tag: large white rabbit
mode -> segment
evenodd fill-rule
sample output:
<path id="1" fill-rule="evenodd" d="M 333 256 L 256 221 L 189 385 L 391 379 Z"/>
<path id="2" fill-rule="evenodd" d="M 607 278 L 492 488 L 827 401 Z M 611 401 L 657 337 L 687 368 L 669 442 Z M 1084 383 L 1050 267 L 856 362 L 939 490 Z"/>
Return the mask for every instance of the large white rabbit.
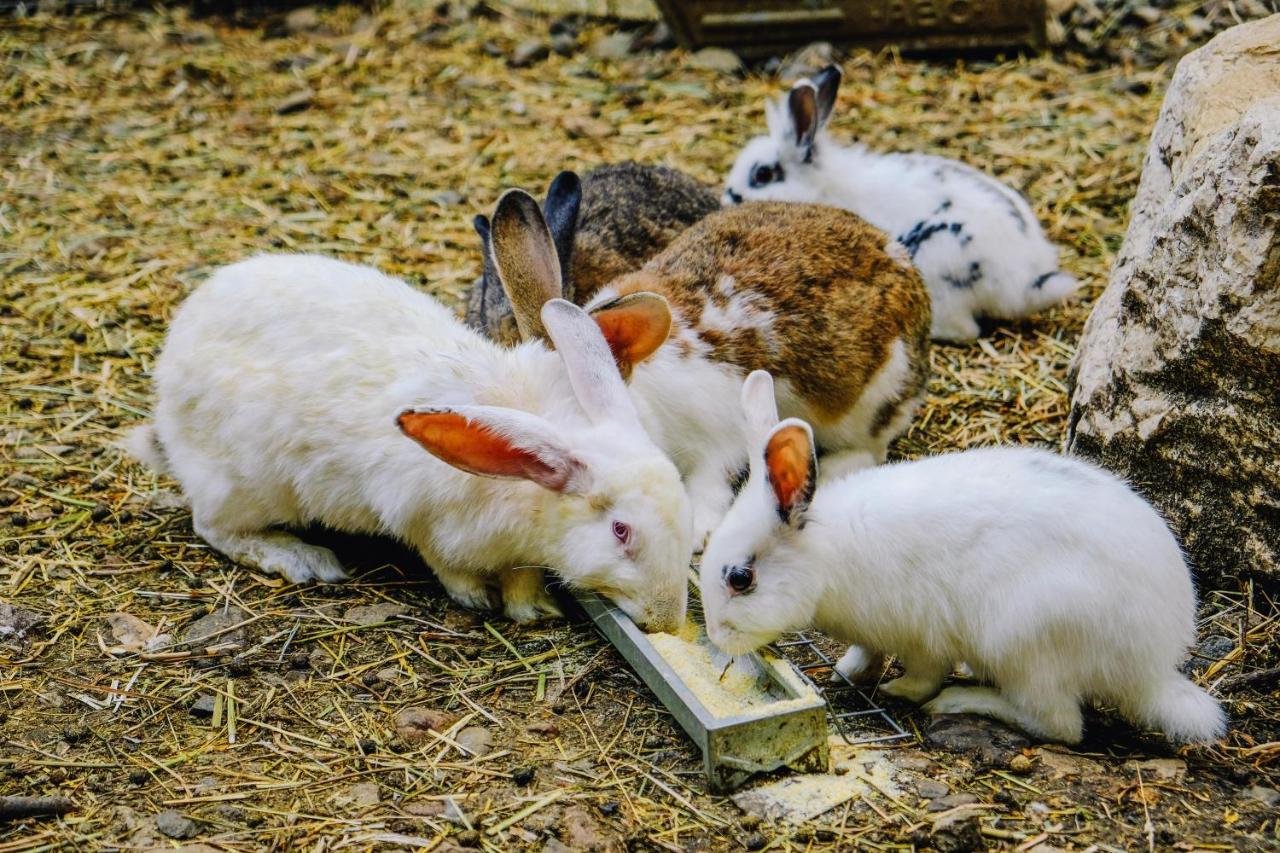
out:
<path id="1" fill-rule="evenodd" d="M 932 336 L 955 341 L 979 336 L 978 316 L 1015 320 L 1063 301 L 1079 287 L 1075 278 L 1059 270 L 1058 249 L 1046 239 L 1029 204 L 1020 194 L 994 178 L 959 161 L 930 155 L 873 152 L 861 145 L 839 146 L 826 132 L 841 77 L 839 66 L 829 66 L 810 80 L 800 80 L 779 103 L 765 102 L 769 134 L 752 139 L 739 155 L 729 175 L 722 202 L 728 205 L 751 199 L 825 203 L 853 211 L 903 244 L 919 269 L 932 297 Z"/>
<path id="2" fill-rule="evenodd" d="M 155 369 L 155 424 L 137 429 L 129 442 L 134 453 L 175 476 L 192 504 L 194 530 L 229 558 L 300 581 L 345 577 L 336 555 L 278 528 L 318 522 L 342 531 L 389 534 L 416 548 L 456 601 L 473 608 L 500 605 L 517 621 L 557 612 L 543 582 L 547 566 L 569 584 L 605 593 L 640 624 L 658 629 L 679 625 L 684 617 L 692 515 L 678 472 L 642 429 L 610 351 L 593 319 L 563 299 L 546 304 L 541 318 L 556 350 L 535 343 L 507 349 L 468 329 L 437 301 L 373 269 L 314 256 L 263 256 L 219 269 L 178 311 Z"/>
<path id="3" fill-rule="evenodd" d="M 906 672 L 879 689 L 925 705 L 933 713 L 985 713 L 1039 736 L 1071 743 L 1082 738 L 1081 701 L 1112 703 L 1132 722 L 1161 729 L 1173 741 L 1209 742 L 1224 734 L 1224 715 L 1216 701 L 1181 674 L 1177 665 L 1194 637 L 1195 592 L 1178 544 L 1158 513 L 1116 477 L 1084 462 L 1029 448 L 988 448 L 872 468 L 817 486 L 812 433 L 805 422 L 792 418 L 778 423 L 772 380 L 765 372 L 753 372 L 743 387 L 743 406 L 756 434 L 749 480 L 708 544 L 701 563 L 701 591 L 709 638 L 728 654 L 746 653 L 790 631 L 811 627 L 874 652 L 897 654 Z M 955 661 L 966 661 L 987 686 L 939 688 Z"/>

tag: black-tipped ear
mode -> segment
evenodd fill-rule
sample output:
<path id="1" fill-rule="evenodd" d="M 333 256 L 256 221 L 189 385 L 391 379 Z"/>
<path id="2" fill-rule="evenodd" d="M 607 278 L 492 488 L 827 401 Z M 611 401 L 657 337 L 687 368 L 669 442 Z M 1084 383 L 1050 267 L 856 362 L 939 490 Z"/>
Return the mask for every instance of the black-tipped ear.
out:
<path id="1" fill-rule="evenodd" d="M 490 240 L 490 223 L 488 217 L 482 214 L 477 214 L 473 220 L 473 227 L 482 240 L 486 247 Z"/>
<path id="2" fill-rule="evenodd" d="M 842 71 L 838 65 L 830 64 L 812 78 L 816 89 L 817 120 L 819 128 L 825 126 L 829 120 L 835 104 L 839 87 L 842 77 Z"/>
<path id="3" fill-rule="evenodd" d="M 573 283 L 571 277 L 571 263 L 582 193 L 580 178 L 573 171 L 561 171 L 551 183 L 543 207 L 543 212 L 555 246 L 561 270 L 562 297 L 573 301 Z"/>
<path id="4" fill-rule="evenodd" d="M 794 141 L 805 162 L 809 161 L 818 124 L 816 96 L 816 88 L 811 82 L 806 80 L 792 88 L 788 97 L 788 108 L 795 136 Z"/>

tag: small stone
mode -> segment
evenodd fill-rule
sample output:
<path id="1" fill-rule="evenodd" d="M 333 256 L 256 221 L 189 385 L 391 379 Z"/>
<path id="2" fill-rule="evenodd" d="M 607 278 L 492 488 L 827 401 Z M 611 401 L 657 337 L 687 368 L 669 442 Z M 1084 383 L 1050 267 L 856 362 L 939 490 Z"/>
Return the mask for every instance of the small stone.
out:
<path id="1" fill-rule="evenodd" d="M 457 205 L 462 203 L 467 199 L 462 194 L 455 190 L 450 189 L 434 193 L 429 196 L 429 200 L 439 205 L 447 207 Z"/>
<path id="2" fill-rule="evenodd" d="M 559 729 L 557 725 L 554 721 L 536 721 L 527 725 L 526 729 L 529 733 L 536 734 L 551 738 L 555 737 L 559 735 Z"/>
<path id="3" fill-rule="evenodd" d="M 1244 791 L 1245 797 L 1259 802 L 1270 808 L 1280 807 L 1280 791 L 1274 788 L 1263 786 L 1252 786 Z"/>
<path id="4" fill-rule="evenodd" d="M 243 808 L 225 803 L 221 803 L 215 809 L 215 813 L 222 819 L 233 823 L 242 824 L 246 822 L 247 818 L 247 813 Z"/>
<path id="5" fill-rule="evenodd" d="M 220 645 L 229 643 L 242 644 L 245 638 L 244 627 L 238 627 L 250 617 L 245 611 L 235 606 L 230 606 L 206 615 L 190 625 L 183 633 L 182 642 L 192 646 Z"/>
<path id="6" fill-rule="evenodd" d="M 518 45 L 512 53 L 507 62 L 508 66 L 514 68 L 524 68 L 546 59 L 550 52 L 550 48 L 546 41 L 540 40 L 528 40 Z"/>
<path id="7" fill-rule="evenodd" d="M 577 37 L 568 32 L 553 34 L 550 40 L 550 47 L 553 52 L 561 56 L 572 56 L 577 50 L 578 46 Z"/>
<path id="8" fill-rule="evenodd" d="M 512 772 L 512 779 L 517 785 L 526 786 L 532 783 L 536 776 L 535 768 L 528 766 L 517 768 Z"/>
<path id="9" fill-rule="evenodd" d="M 971 794 L 961 792 L 931 800 L 926 807 L 926 811 L 933 813 L 947 811 L 954 808 L 975 803 L 978 801 L 977 797 Z"/>
<path id="10" fill-rule="evenodd" d="M 455 714 L 424 707 L 412 707 L 399 710 L 394 716 L 393 721 L 397 734 L 407 742 L 415 742 L 425 740 L 434 740 L 427 732 L 432 731 L 442 733 L 448 730 L 458 720 Z"/>
<path id="11" fill-rule="evenodd" d="M 286 115 L 302 111 L 312 106 L 315 94 L 311 89 L 305 89 L 288 96 L 277 103 L 274 111 L 280 115 Z"/>
<path id="12" fill-rule="evenodd" d="M 369 807 L 379 804 L 381 799 L 377 782 L 365 782 L 352 785 L 348 791 L 348 796 L 352 804 L 358 807 Z"/>
<path id="13" fill-rule="evenodd" d="M 595 851 L 601 853 L 618 849 L 621 841 L 614 834 L 602 826 L 586 807 L 574 804 L 565 810 L 561 823 L 561 840 L 570 848 L 576 851 Z"/>
<path id="14" fill-rule="evenodd" d="M 41 622 L 43 618 L 32 612 L 21 609 L 7 603 L 0 602 L 0 642 L 12 642 L 21 641 L 29 631 Z"/>
<path id="15" fill-rule="evenodd" d="M 623 31 L 618 31 L 598 38 L 589 47 L 589 52 L 592 57 L 603 60 L 618 60 L 626 58 L 631 52 L 635 38 L 633 32 Z"/>
<path id="16" fill-rule="evenodd" d="M 382 683 L 393 684 L 399 680 L 400 672 L 397 668 L 386 668 L 379 670 L 376 674 L 376 679 Z"/>
<path id="17" fill-rule="evenodd" d="M 284 22 L 285 29 L 292 34 L 297 34 L 317 30 L 321 24 L 319 15 L 316 9 L 310 6 L 305 6 L 290 11 L 286 16 Z"/>
<path id="18" fill-rule="evenodd" d="M 1236 646 L 1236 640 L 1222 635 L 1214 635 L 1207 638 L 1196 646 L 1193 654 L 1182 669 L 1190 674 L 1198 674 L 1206 670 L 1216 662 L 1227 656 Z"/>
<path id="19" fill-rule="evenodd" d="M 734 73 L 742 68 L 742 63 L 739 57 L 732 51 L 724 48 L 714 47 L 706 47 L 692 54 L 689 59 L 689 65 L 696 69 L 726 73 Z"/>
<path id="20" fill-rule="evenodd" d="M 396 617 L 409 611 L 408 606 L 392 603 L 381 603 L 372 605 L 360 605 L 349 608 L 345 613 L 343 618 L 348 621 L 364 627 L 391 621 Z"/>
<path id="21" fill-rule="evenodd" d="M 90 518 L 95 522 L 100 522 L 104 520 L 109 516 L 111 512 L 110 508 L 103 504 L 99 503 L 93 506 L 90 511 Z"/>
<path id="22" fill-rule="evenodd" d="M 768 842 L 765 836 L 759 832 L 752 832 L 744 841 L 744 845 L 748 851 L 756 851 L 764 849 Z"/>
<path id="23" fill-rule="evenodd" d="M 175 810 L 168 810 L 157 815 L 155 819 L 156 829 L 166 837 L 182 840 L 194 837 L 198 831 L 194 821 Z"/>
<path id="24" fill-rule="evenodd" d="M 1011 756 L 1030 745 L 1026 736 L 987 718 L 970 715 L 939 715 L 931 720 L 925 732 L 926 740 L 930 745 L 973 755 L 979 761 L 987 765 L 1006 765 Z"/>
<path id="25" fill-rule="evenodd" d="M 947 796 L 950 790 L 949 786 L 942 782 L 931 779 L 923 779 L 915 783 L 916 790 L 920 797 L 930 800 L 935 800 Z"/>
<path id="26" fill-rule="evenodd" d="M 1009 769 L 1014 773 L 1021 775 L 1025 775 L 1030 773 L 1034 766 L 1033 760 L 1024 754 L 1019 753 L 1011 757 L 1009 761 Z"/>
<path id="27" fill-rule="evenodd" d="M 473 756 L 477 757 L 485 755 L 492 750 L 493 734 L 489 729 L 479 726 L 467 726 L 456 734 L 455 742 Z"/>
<path id="28" fill-rule="evenodd" d="M 194 700 L 189 708 L 189 713 L 193 716 L 201 718 L 208 718 L 212 716 L 214 708 L 215 698 L 212 694 L 201 694 Z"/>

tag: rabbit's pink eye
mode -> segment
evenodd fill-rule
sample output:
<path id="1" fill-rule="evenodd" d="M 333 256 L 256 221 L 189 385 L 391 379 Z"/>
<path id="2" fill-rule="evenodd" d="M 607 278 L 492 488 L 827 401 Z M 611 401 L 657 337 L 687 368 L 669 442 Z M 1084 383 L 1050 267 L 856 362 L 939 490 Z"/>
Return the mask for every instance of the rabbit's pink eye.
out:
<path id="1" fill-rule="evenodd" d="M 612 531 L 615 537 L 621 544 L 625 545 L 629 543 L 632 535 L 630 526 L 620 521 L 614 521 L 612 524 Z"/>

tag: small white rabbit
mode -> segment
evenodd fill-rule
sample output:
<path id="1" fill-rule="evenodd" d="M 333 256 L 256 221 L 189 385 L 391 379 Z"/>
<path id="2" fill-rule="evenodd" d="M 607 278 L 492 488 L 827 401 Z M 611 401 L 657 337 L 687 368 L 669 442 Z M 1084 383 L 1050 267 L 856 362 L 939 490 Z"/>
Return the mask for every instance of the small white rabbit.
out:
<path id="1" fill-rule="evenodd" d="M 1132 722 L 1160 729 L 1175 741 L 1209 742 L 1224 734 L 1225 718 L 1216 701 L 1177 671 L 1179 660 L 1194 637 L 1195 592 L 1178 544 L 1158 513 L 1116 477 L 1084 462 L 1029 448 L 989 448 L 867 469 L 817 487 L 811 428 L 798 418 L 778 422 L 771 377 L 758 370 L 743 385 L 742 404 L 757 436 L 749 480 L 707 546 L 701 564 L 701 592 L 709 638 L 729 654 L 745 653 L 792 631 L 810 626 L 867 649 L 898 655 L 906 674 L 880 687 L 890 695 L 923 702 L 932 713 L 976 713 L 995 717 L 1041 737 L 1073 743 L 1082 737 L 1082 700 L 1114 704 Z M 963 660 L 990 686 L 938 688 L 954 662 Z"/>
<path id="2" fill-rule="evenodd" d="M 342 531 L 393 535 L 417 549 L 456 601 L 470 607 L 504 606 L 507 616 L 522 622 L 558 612 L 544 585 L 543 567 L 552 567 L 567 584 L 603 592 L 643 626 L 664 630 L 683 623 L 691 548 L 691 508 L 676 469 L 645 434 L 603 336 L 590 316 L 564 300 L 553 300 L 542 310 L 542 323 L 557 350 L 534 343 L 507 350 L 462 325 L 443 304 L 376 270 L 315 256 L 263 256 L 219 269 L 178 311 L 155 369 L 155 422 L 129 437 L 134 454 L 174 475 L 192 504 L 194 530 L 229 558 L 300 581 L 342 579 L 346 573 L 333 553 L 277 528 L 317 522 Z M 545 271 L 559 287 L 558 268 Z"/>
<path id="3" fill-rule="evenodd" d="M 992 177 L 961 162 L 932 155 L 872 152 L 861 145 L 839 146 L 826 133 L 841 77 L 839 66 L 830 65 L 810 80 L 800 80 L 779 103 L 765 102 L 769 135 L 753 138 L 740 153 L 730 173 L 722 201 L 727 205 L 752 199 L 823 203 L 851 210 L 904 244 L 920 271 L 933 301 L 932 336 L 948 340 L 971 340 L 979 335 L 978 316 L 1016 320 L 1063 301 L 1079 287 L 1076 279 L 1060 271 L 1057 248 L 1046 239 L 1032 209 L 1020 194 Z"/>

